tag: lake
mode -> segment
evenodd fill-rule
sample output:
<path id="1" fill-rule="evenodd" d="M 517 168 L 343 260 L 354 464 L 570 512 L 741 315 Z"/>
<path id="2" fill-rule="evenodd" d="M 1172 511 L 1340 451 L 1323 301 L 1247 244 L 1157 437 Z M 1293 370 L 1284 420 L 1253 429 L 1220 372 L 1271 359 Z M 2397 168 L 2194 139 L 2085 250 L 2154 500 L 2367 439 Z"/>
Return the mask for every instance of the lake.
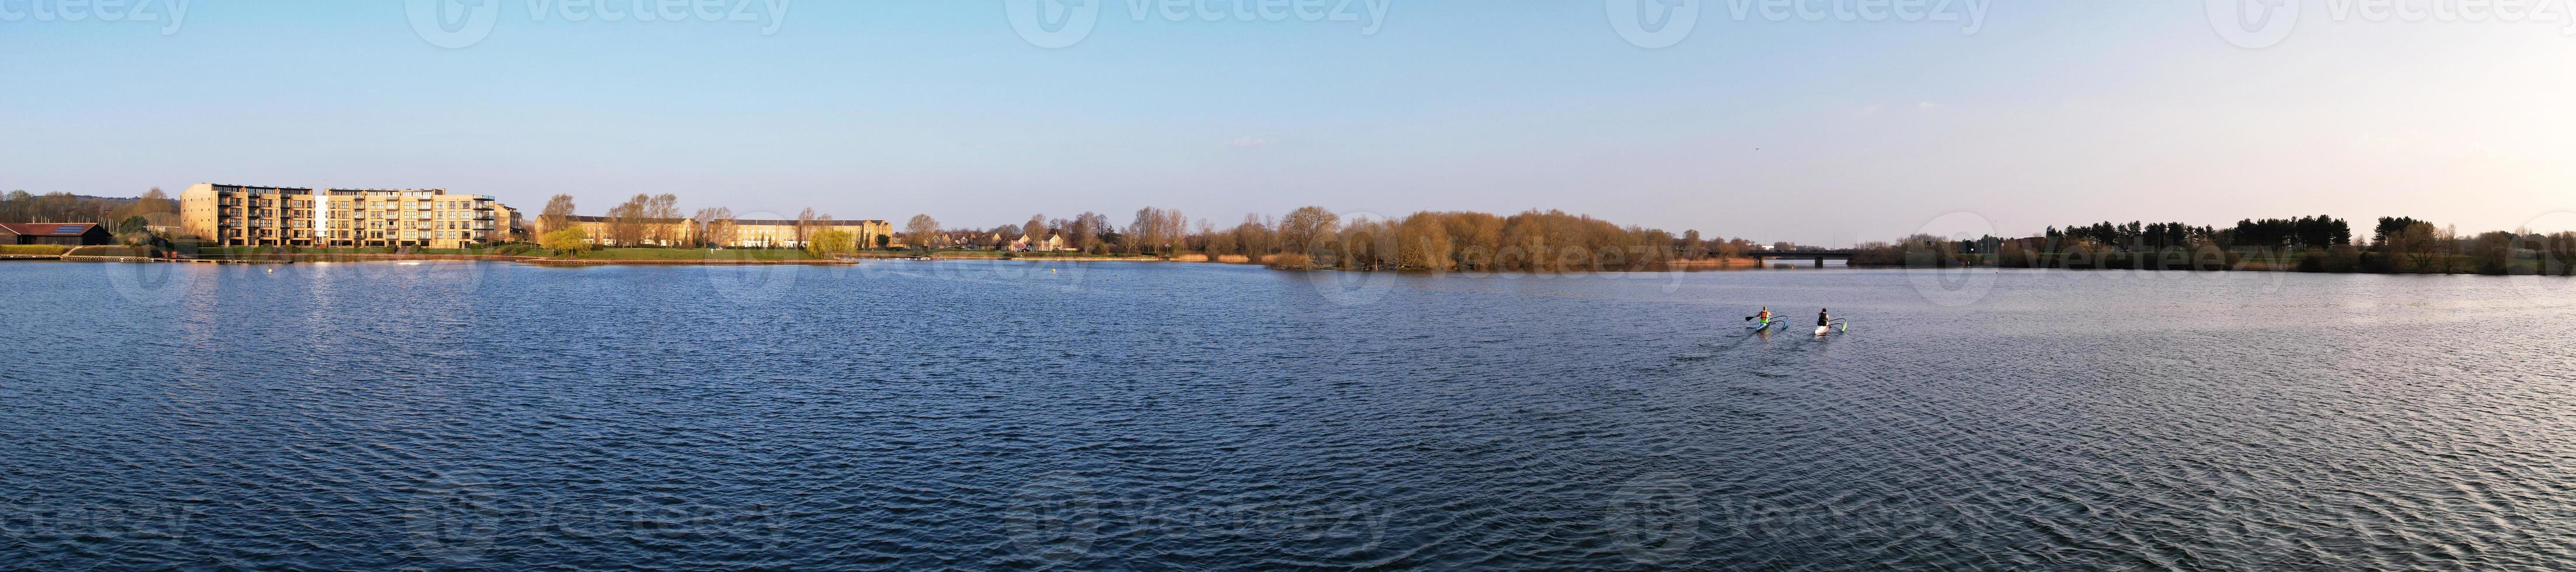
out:
<path id="1" fill-rule="evenodd" d="M 2171 272 L 1800 270 L 1557 276 L 1294 273 L 1216 264 L 879 261 L 852 267 L 537 267 L 503 263 L 303 264 L 278 267 L 0 262 L 0 349 L 0 567 L 487 567 L 1244 569 L 1390 567 L 1445 569 L 2570 569 L 2576 557 L 2576 283 L 2564 279 Z M 1742 319 L 1766 303 L 1794 327 L 1755 335 Z M 1808 332 L 1822 306 L 1852 329 L 1819 339 Z"/>

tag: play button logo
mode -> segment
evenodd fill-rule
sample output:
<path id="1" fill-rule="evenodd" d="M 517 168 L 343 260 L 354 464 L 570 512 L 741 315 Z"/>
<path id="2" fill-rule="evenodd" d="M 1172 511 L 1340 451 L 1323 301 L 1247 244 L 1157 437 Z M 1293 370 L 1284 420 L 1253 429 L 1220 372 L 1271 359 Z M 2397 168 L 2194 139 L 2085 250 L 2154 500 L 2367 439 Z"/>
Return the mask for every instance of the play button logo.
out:
<path id="1" fill-rule="evenodd" d="M 1701 10 L 1701 0 L 1605 0 L 1605 10 L 1612 28 L 1628 42 L 1641 48 L 1656 49 L 1676 45 L 1688 37 L 1696 26 Z"/>
<path id="2" fill-rule="evenodd" d="M 2234 45 L 2250 49 L 2261 49 L 2280 44 L 2290 36 L 2298 23 L 2300 12 L 2299 0 L 2205 0 L 2209 22 L 2221 38 Z"/>

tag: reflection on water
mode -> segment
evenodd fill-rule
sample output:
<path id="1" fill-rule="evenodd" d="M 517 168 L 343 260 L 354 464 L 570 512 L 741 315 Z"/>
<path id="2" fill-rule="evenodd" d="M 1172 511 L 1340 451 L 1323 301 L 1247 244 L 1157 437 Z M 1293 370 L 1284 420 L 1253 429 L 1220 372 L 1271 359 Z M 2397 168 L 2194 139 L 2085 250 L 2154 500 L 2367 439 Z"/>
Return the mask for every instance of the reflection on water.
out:
<path id="1" fill-rule="evenodd" d="M 2570 283 L 2526 279 L 2218 273 L 2036 272 L 1944 276 L 1847 270 L 1586 276 L 1347 275 L 1205 265 L 881 262 L 854 267 L 544 268 L 488 263 L 295 265 L 276 269 L 164 265 L 175 277 L 111 281 L 132 266 L 31 263 L 0 265 L 8 366 L 0 378 L 0 562 L 15 567 L 268 566 L 351 568 L 585 566 L 1170 569 L 1398 566 L 1453 568 L 2564 568 L 2576 566 L 2570 404 L 2576 404 Z M 1853 330 L 1818 340 L 1803 327 L 1750 335 L 1742 318 L 1766 303 L 1797 327 L 1827 306 Z"/>

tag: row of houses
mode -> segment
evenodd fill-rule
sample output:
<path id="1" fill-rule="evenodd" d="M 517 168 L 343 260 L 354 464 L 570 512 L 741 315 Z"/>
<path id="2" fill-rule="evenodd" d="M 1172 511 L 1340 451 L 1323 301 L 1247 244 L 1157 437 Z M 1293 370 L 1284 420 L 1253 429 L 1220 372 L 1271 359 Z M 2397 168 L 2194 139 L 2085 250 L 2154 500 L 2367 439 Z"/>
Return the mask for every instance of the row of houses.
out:
<path id="1" fill-rule="evenodd" d="M 804 248 L 813 236 L 826 231 L 837 230 L 851 233 L 860 247 L 867 248 L 891 241 L 893 232 L 890 223 L 882 220 L 823 220 L 811 221 L 756 219 L 737 219 L 718 221 L 701 221 L 690 219 L 644 218 L 622 221 L 616 217 L 570 216 L 566 222 L 582 230 L 589 244 L 608 246 L 712 246 L 728 248 Z M 540 228 L 536 231 L 541 234 L 553 230 Z"/>
<path id="2" fill-rule="evenodd" d="M 1047 236 L 1040 238 L 1024 234 L 1014 238 L 1001 233 L 942 233 L 932 246 L 950 248 L 979 248 L 983 245 L 992 245 L 994 249 L 1021 252 L 1060 252 L 1074 250 L 1061 233 L 1050 232 Z"/>

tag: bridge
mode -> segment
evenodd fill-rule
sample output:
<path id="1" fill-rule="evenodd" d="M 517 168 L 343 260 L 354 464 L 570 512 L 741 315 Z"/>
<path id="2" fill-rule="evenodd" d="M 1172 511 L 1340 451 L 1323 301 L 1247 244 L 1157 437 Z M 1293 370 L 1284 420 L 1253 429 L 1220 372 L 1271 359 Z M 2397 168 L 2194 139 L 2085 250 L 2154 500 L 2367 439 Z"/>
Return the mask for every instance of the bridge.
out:
<path id="1" fill-rule="evenodd" d="M 1744 256 L 1760 260 L 1783 259 L 1796 259 L 1813 258 L 1816 267 L 1821 268 L 1825 266 L 1825 261 L 1829 259 L 1842 259 L 1847 261 L 1855 255 L 1857 251 L 1850 249 L 1826 250 L 1754 251 L 1746 252 Z"/>

